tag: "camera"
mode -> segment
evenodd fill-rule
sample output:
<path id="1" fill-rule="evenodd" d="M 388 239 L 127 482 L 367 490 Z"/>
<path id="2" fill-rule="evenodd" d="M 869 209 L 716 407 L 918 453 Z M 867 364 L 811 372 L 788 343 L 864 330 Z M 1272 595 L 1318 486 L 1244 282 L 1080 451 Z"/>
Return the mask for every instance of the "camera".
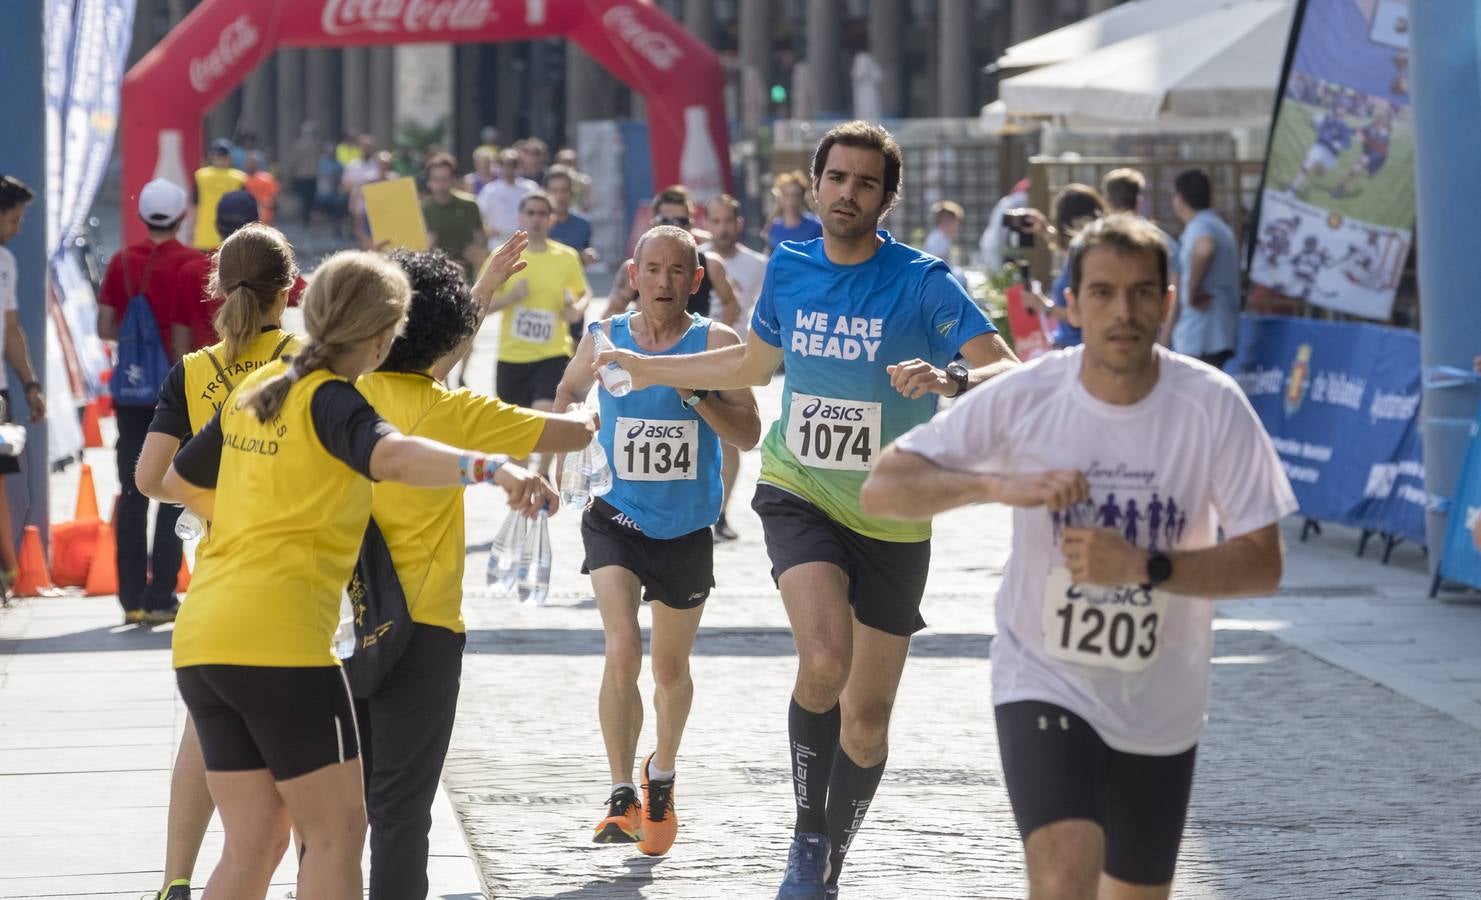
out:
<path id="1" fill-rule="evenodd" d="M 1002 216 L 1001 223 L 1007 232 L 1005 244 L 1009 249 L 1018 250 L 1030 249 L 1034 246 L 1034 237 L 1031 220 L 1026 210 L 1020 209 L 1005 211 Z"/>

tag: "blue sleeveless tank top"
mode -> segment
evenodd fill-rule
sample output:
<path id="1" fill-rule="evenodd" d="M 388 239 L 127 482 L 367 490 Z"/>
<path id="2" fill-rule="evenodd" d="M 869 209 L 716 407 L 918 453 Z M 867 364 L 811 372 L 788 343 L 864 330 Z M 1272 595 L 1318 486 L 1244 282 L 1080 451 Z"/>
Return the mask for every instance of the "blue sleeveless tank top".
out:
<path id="1" fill-rule="evenodd" d="M 695 411 L 685 408 L 678 393 L 670 387 L 653 386 L 616 399 L 604 389 L 599 389 L 601 424 L 599 438 L 613 475 L 611 490 L 601 499 L 631 518 L 647 536 L 667 541 L 715 524 L 722 505 L 721 452 L 719 436 Z M 651 355 L 679 355 L 706 351 L 710 319 L 691 313 L 692 326 L 672 348 L 657 354 L 636 345 L 629 326 L 631 312 L 610 319 L 610 338 L 616 347 Z"/>

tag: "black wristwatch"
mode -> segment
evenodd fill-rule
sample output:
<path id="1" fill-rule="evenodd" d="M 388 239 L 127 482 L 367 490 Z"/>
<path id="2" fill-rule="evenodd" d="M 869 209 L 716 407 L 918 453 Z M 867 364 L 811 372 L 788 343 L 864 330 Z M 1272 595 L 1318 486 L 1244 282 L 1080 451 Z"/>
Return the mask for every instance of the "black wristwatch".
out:
<path id="1" fill-rule="evenodd" d="M 702 389 L 697 389 L 692 391 L 689 397 L 684 398 L 682 402 L 686 409 L 692 410 L 709 395 L 710 391 Z"/>
<path id="2" fill-rule="evenodd" d="M 957 389 L 953 397 L 959 397 L 965 393 L 972 387 L 969 370 L 961 361 L 955 360 L 946 365 L 944 371 L 948 378 L 957 384 Z"/>
<path id="3" fill-rule="evenodd" d="M 1171 576 L 1173 571 L 1172 560 L 1165 554 L 1154 550 L 1147 559 L 1146 570 L 1147 580 L 1145 584 L 1149 587 L 1156 587 L 1167 581 Z"/>

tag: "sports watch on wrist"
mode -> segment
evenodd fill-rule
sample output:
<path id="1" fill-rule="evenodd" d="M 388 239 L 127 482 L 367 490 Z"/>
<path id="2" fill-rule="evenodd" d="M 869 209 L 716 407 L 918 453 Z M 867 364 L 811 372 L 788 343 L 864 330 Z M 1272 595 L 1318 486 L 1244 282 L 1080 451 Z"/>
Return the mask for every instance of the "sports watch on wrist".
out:
<path id="1" fill-rule="evenodd" d="M 684 398 L 682 402 L 686 409 L 692 410 L 697 407 L 699 403 L 706 399 L 710 392 L 703 389 L 692 390 L 690 396 Z"/>
<path id="2" fill-rule="evenodd" d="M 1146 586 L 1155 587 L 1165 582 L 1171 577 L 1173 570 L 1172 561 L 1167 555 L 1161 552 L 1155 551 L 1149 555 L 1146 566 Z"/>
<path id="3" fill-rule="evenodd" d="M 959 397 L 968 391 L 972 386 L 968 369 L 960 360 L 954 360 L 945 366 L 944 371 L 948 378 L 956 384 L 957 390 L 951 397 Z"/>

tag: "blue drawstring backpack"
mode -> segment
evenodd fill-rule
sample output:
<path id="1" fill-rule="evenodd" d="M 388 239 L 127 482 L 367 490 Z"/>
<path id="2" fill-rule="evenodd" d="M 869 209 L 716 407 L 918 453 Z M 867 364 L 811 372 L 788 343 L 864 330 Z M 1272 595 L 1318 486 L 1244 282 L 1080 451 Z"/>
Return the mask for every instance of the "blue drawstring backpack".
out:
<path id="1" fill-rule="evenodd" d="M 142 288 L 130 300 L 118 333 L 116 359 L 110 383 L 114 404 L 124 406 L 156 406 L 160 387 L 170 372 L 170 365 L 163 348 L 157 322 Z M 143 282 L 147 286 L 149 270 L 154 260 L 152 254 L 145 268 Z"/>

